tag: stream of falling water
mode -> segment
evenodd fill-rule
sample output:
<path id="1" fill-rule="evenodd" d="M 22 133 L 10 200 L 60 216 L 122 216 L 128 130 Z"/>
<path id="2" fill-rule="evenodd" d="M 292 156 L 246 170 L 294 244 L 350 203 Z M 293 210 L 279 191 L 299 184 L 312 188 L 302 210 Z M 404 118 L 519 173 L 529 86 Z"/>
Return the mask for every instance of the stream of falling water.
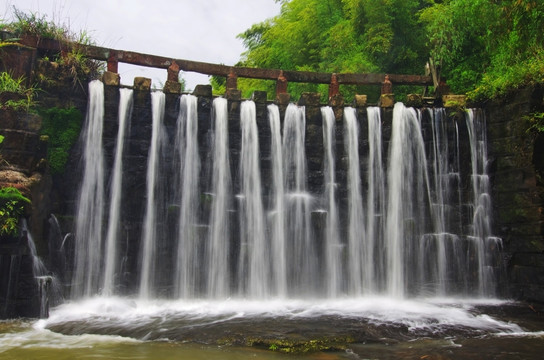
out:
<path id="1" fill-rule="evenodd" d="M 279 109 L 277 105 L 272 104 L 267 106 L 271 136 L 271 156 L 272 178 L 271 208 L 269 212 L 271 235 L 271 251 L 273 260 L 272 265 L 272 276 L 274 280 L 273 284 L 278 297 L 282 298 L 287 295 L 287 271 L 286 252 L 285 219 L 284 215 L 285 211 L 285 196 L 283 176 L 283 160 L 280 116 Z"/>
<path id="2" fill-rule="evenodd" d="M 230 222 L 232 218 L 231 188 L 232 182 L 230 166 L 228 130 L 228 117 L 227 100 L 223 98 L 216 98 L 213 102 L 212 118 L 214 122 L 213 164 L 212 185 L 213 198 L 207 254 L 207 260 L 200 264 L 208 269 L 207 274 L 207 296 L 214 298 L 225 298 L 229 295 L 231 276 L 229 269 L 229 262 Z"/>
<path id="3" fill-rule="evenodd" d="M 424 211 L 429 208 L 430 200 L 430 193 L 425 150 L 418 115 L 414 109 L 407 108 L 401 103 L 397 103 L 394 108 L 388 172 L 388 199 L 385 237 L 386 267 L 387 271 L 386 284 L 386 292 L 394 297 L 404 297 L 408 286 L 413 279 L 410 275 L 414 265 L 414 247 L 426 226 L 425 221 L 426 217 Z"/>
<path id="4" fill-rule="evenodd" d="M 258 125 L 256 104 L 252 101 L 240 102 L 240 124 L 229 121 L 229 102 L 223 98 L 213 99 L 210 124 L 199 130 L 198 99 L 191 95 L 180 95 L 175 131 L 166 135 L 164 120 L 165 94 L 152 92 L 152 131 L 148 152 L 144 211 L 142 223 L 136 291 L 142 299 L 153 299 L 159 294 L 182 299 L 225 299 L 233 296 L 252 299 L 290 298 L 330 298 L 377 295 L 401 298 L 419 296 L 492 295 L 499 261 L 500 240 L 492 235 L 484 121 L 472 111 L 467 112 L 466 124 L 447 120 L 444 109 L 415 110 L 400 103 L 395 105 L 389 135 L 384 135 L 380 108 L 368 107 L 365 113 L 350 107 L 344 109 L 342 122 L 337 122 L 332 107 L 321 107 L 319 128 L 323 137 L 321 171 L 308 170 L 306 108 L 291 103 L 285 108 L 283 123 L 277 105 L 267 105 L 268 124 Z M 97 81 L 90 84 L 91 103 L 84 133 L 84 168 L 76 226 L 77 241 L 72 288 L 73 298 L 98 294 L 115 294 L 120 269 L 118 252 L 123 201 L 121 196 L 123 140 L 130 122 L 130 91 L 121 91 L 118 131 L 109 202 L 104 200 L 104 171 L 101 139 L 103 116 L 103 86 Z M 461 147 L 471 154 L 469 174 L 461 175 Z M 103 242 L 102 217 L 108 213 L 108 228 Z M 167 159 L 174 161 L 167 179 L 163 173 Z M 469 143 L 461 143 L 460 126 L 468 133 Z M 207 130 L 208 134 L 204 145 L 198 140 Z M 206 143 L 210 154 L 201 159 Z M 317 191 L 315 184 L 316 174 L 321 177 Z M 169 200 L 161 194 L 170 189 Z M 470 224 L 461 223 L 468 217 L 472 219 Z M 307 186 L 311 176 L 313 189 Z"/>
<path id="5" fill-rule="evenodd" d="M 343 250 L 343 245 L 340 240 L 339 236 L 338 207 L 336 194 L 337 188 L 335 165 L 335 147 L 336 143 L 335 138 L 335 115 L 331 107 L 322 107 L 321 110 L 323 121 L 324 165 L 324 206 L 326 210 L 325 241 L 325 245 L 324 249 L 326 256 L 325 262 L 326 286 L 326 292 L 328 297 L 336 297 L 342 292 L 342 264 L 341 257 Z"/>
<path id="6" fill-rule="evenodd" d="M 142 234 L 140 280 L 139 294 L 141 298 L 147 299 L 153 297 L 153 289 L 157 260 L 155 256 L 156 252 L 157 232 L 157 208 L 159 204 L 157 200 L 157 194 L 159 190 L 159 171 L 160 154 L 162 149 L 164 138 L 164 131 L 162 123 L 164 115 L 165 95 L 163 92 L 152 92 L 151 96 L 152 102 L 152 125 L 151 144 L 149 149 L 146 181 L 147 179 L 145 214 L 143 220 L 143 229 Z"/>
<path id="7" fill-rule="evenodd" d="M 471 178 L 473 192 L 472 217 L 472 233 L 469 237 L 473 243 L 471 251 L 475 252 L 475 256 L 477 260 L 478 286 L 476 290 L 480 296 L 491 296 L 495 294 L 494 286 L 495 282 L 495 273 L 492 266 L 498 261 L 496 257 L 502 245 L 502 239 L 492 236 L 491 221 L 492 210 L 491 205 L 490 185 L 488 173 L 487 144 L 487 139 L 485 129 L 485 119 L 480 112 L 469 110 L 466 118 L 470 144 L 472 171 Z M 487 251 L 491 249 L 495 251 Z"/>
<path id="8" fill-rule="evenodd" d="M 198 271 L 200 255 L 199 250 L 200 246 L 199 242 L 200 234 L 198 223 L 199 182 L 200 164 L 200 159 L 198 151 L 198 138 L 197 97 L 190 95 L 183 95 L 180 99 L 180 111 L 177 121 L 177 134 L 175 146 L 180 168 L 180 173 L 176 182 L 176 194 L 175 199 L 181 202 L 180 208 L 175 280 L 176 292 L 177 297 L 194 297 L 197 293 L 198 284 L 200 280 Z"/>
<path id="9" fill-rule="evenodd" d="M 361 188 L 360 166 L 359 153 L 359 134 L 360 132 L 354 108 L 349 107 L 344 110 L 345 134 L 345 149 L 348 159 L 348 181 L 347 185 L 348 191 L 348 220 L 347 224 L 348 260 L 349 287 L 352 291 L 354 295 L 362 295 L 364 287 L 369 285 L 372 282 L 363 282 L 367 275 L 367 268 L 371 268 L 366 261 L 364 247 L 365 247 L 363 202 Z M 369 196 L 372 196 L 370 192 L 373 187 L 369 187 Z M 373 216 L 372 212 L 369 216 Z"/>
<path id="10" fill-rule="evenodd" d="M 271 258 L 270 253 L 270 247 L 265 237 L 265 223 L 262 199 L 262 193 L 260 163 L 260 152 L 256 116 L 256 110 L 254 101 L 244 101 L 241 105 L 240 117 L 242 134 L 240 168 L 241 192 L 238 198 L 240 205 L 240 254 L 238 274 L 240 292 L 252 298 L 263 298 L 268 297 L 270 286 L 269 275 Z"/>
<path id="11" fill-rule="evenodd" d="M 105 264 L 102 292 L 105 295 L 113 295 L 115 287 L 115 277 L 118 272 L 119 261 L 118 256 L 118 240 L 121 236 L 120 231 L 120 219 L 122 199 L 123 159 L 125 134 L 131 117 L 133 91 L 130 89 L 120 89 L 120 95 L 118 117 L 119 127 L 115 152 L 115 157 L 113 166 L 113 170 L 110 193 L 110 200 L 108 226 L 106 235 Z"/>
<path id="12" fill-rule="evenodd" d="M 75 231 L 76 238 L 71 296 L 75 298 L 94 295 L 98 292 L 102 265 L 102 230 L 104 206 L 104 166 L 102 140 L 104 109 L 104 84 L 99 81 L 91 81 L 89 85 L 89 103 L 83 131 L 83 168 L 82 181 L 79 191 L 79 198 L 77 207 Z"/>
<path id="13" fill-rule="evenodd" d="M 382 121 L 380 115 L 380 108 L 376 107 L 367 107 L 368 127 L 368 140 L 369 146 L 367 180 L 368 182 L 368 187 L 366 199 L 366 211 L 367 217 L 365 222 L 366 226 L 366 235 L 363 241 L 364 253 L 363 262 L 365 266 L 362 277 L 363 289 L 364 293 L 375 293 L 383 291 L 384 287 L 384 274 L 386 274 L 385 263 L 383 256 L 385 253 L 385 243 L 379 240 L 384 238 L 385 231 L 386 193 L 386 187 L 384 167 L 382 135 Z"/>
<path id="14" fill-rule="evenodd" d="M 312 237 L 311 214 L 314 198 L 307 190 L 307 179 L 305 141 L 306 124 L 305 113 L 305 108 L 289 103 L 285 113 L 282 150 L 285 199 L 285 219 L 286 236 L 289 240 L 287 251 L 288 277 L 289 281 L 288 289 L 291 296 L 303 296 L 315 293 L 316 276 L 317 272 L 316 245 Z"/>

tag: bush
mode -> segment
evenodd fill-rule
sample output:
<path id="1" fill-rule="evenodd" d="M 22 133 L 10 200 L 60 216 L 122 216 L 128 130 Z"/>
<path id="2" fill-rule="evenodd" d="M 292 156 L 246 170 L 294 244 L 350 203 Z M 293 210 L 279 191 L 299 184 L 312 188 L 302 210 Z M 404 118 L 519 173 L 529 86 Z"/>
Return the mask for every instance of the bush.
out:
<path id="1" fill-rule="evenodd" d="M 29 199 L 23 196 L 19 190 L 13 187 L 0 188 L 0 235 L 6 235 L 10 236 L 17 235 L 18 229 L 18 224 L 20 216 L 24 214 L 24 208 L 25 204 L 30 203 Z"/>
<path id="2" fill-rule="evenodd" d="M 38 90 L 36 87 L 26 87 L 24 84 L 25 80 L 22 76 L 16 79 L 6 72 L 0 72 L 0 108 L 6 109 L 30 111 L 36 105 L 34 99 Z M 16 95 L 14 99 L 12 95 Z"/>

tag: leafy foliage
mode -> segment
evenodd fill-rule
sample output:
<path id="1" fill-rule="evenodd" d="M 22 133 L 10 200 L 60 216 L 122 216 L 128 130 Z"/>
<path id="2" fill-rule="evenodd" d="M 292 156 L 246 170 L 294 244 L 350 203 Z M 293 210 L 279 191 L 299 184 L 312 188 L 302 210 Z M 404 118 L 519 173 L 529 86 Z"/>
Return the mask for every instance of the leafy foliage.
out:
<path id="1" fill-rule="evenodd" d="M 503 94 L 510 89 L 525 85 L 544 82 L 544 1 L 538 0 L 292 0 L 283 0 L 281 13 L 276 17 L 254 25 L 239 36 L 247 49 L 238 65 L 256 67 L 327 72 L 366 73 L 370 72 L 421 74 L 430 56 L 439 65 L 441 73 L 454 93 L 468 93 L 473 99 L 488 98 Z M 273 87 L 254 80 L 239 82 L 239 87 L 245 95 L 252 89 L 273 91 Z M 308 84 L 290 84 L 289 90 L 295 97 L 303 91 L 316 91 L 319 86 Z M 350 91 L 358 92 L 361 88 L 351 87 Z M 403 90 L 396 87 L 396 92 Z"/>
<path id="2" fill-rule="evenodd" d="M 525 116 L 524 115 L 524 120 L 528 121 L 530 125 L 528 131 L 534 131 L 538 133 L 544 133 L 544 112 L 535 112 Z"/>
<path id="3" fill-rule="evenodd" d="M 423 31 L 416 18 L 402 15 L 412 14 L 420 9 L 426 1 L 414 0 L 292 0 L 282 2 L 281 14 L 273 19 L 254 25 L 239 36 L 247 49 L 238 65 L 253 67 L 274 68 L 288 70 L 355 73 L 380 72 L 419 73 L 423 71 L 425 48 L 423 44 Z M 289 83 L 289 90 L 295 97 L 304 91 L 317 91 L 327 94 L 327 85 L 303 84 Z M 258 87 L 259 81 L 239 82 L 239 87 L 244 94 L 250 89 L 269 90 L 271 85 Z"/>
<path id="4" fill-rule="evenodd" d="M 29 199 L 23 196 L 19 190 L 13 187 L 4 187 L 0 189 L 0 235 L 16 235 L 18 230 L 18 225 L 19 217 L 24 214 L 24 208 L 25 204 L 30 203 Z"/>
<path id="5" fill-rule="evenodd" d="M 39 111 L 43 118 L 42 127 L 42 135 L 46 135 L 49 137 L 48 156 L 48 161 L 53 174 L 59 174 L 64 173 L 66 163 L 68 159 L 68 154 L 70 149 L 78 138 L 81 128 L 83 116 L 79 110 L 73 107 L 62 109 L 57 107 Z"/>
<path id="6" fill-rule="evenodd" d="M 544 2 L 536 0 L 502 0 L 498 1 L 478 0 L 451 0 L 442 2 L 433 1 L 432 6 L 420 12 L 420 19 L 426 26 L 431 54 L 442 63 L 443 75 L 448 79 L 448 83 L 455 92 L 468 92 L 473 99 L 489 98 L 503 94 L 507 91 L 521 86 L 544 81 L 544 46 L 541 37 L 544 30 Z"/>
<path id="7" fill-rule="evenodd" d="M 30 111 L 35 105 L 34 99 L 39 89 L 33 86 L 29 87 L 25 87 L 25 81 L 24 77 L 14 78 L 7 72 L 0 72 L 0 108 L 6 109 Z M 12 99 L 7 95 L 11 94 L 15 94 L 16 98 Z"/>

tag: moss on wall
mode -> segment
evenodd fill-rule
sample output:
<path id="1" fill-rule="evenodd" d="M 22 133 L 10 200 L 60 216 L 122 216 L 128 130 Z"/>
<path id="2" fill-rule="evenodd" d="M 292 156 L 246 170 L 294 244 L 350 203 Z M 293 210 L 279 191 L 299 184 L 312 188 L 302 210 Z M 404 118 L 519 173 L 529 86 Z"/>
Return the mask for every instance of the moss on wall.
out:
<path id="1" fill-rule="evenodd" d="M 79 110 L 74 107 L 64 108 L 53 107 L 53 108 L 39 110 L 43 118 L 42 135 L 48 136 L 49 143 L 47 156 L 52 174 L 60 174 L 64 173 L 66 164 L 69 156 L 69 151 L 79 136 L 82 124 L 83 115 Z"/>

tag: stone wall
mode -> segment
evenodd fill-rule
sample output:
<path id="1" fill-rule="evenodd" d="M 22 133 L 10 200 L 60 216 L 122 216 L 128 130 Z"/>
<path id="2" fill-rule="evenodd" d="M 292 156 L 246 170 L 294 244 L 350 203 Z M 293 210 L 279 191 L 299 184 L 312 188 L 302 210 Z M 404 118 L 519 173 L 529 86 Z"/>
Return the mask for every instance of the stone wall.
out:
<path id="1" fill-rule="evenodd" d="M 544 216 L 543 212 L 544 190 L 544 134 L 529 129 L 531 124 L 527 118 L 531 113 L 544 111 L 544 88 L 538 87 L 524 89 L 513 92 L 505 97 L 486 104 L 490 168 L 491 181 L 493 185 L 494 227 L 496 234 L 503 239 L 506 273 L 508 281 L 506 294 L 515 298 L 544 302 Z"/>

